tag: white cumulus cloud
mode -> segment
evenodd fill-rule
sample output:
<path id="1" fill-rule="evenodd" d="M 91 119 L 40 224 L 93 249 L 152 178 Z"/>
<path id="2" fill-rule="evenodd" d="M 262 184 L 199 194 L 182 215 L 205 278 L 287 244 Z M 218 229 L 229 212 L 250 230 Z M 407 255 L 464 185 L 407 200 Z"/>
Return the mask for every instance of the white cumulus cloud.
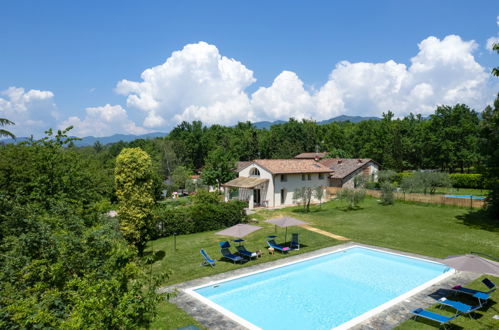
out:
<path id="1" fill-rule="evenodd" d="M 47 129 L 54 126 L 59 116 L 54 100 L 54 94 L 50 91 L 44 91 L 32 89 L 26 92 L 24 88 L 10 87 L 0 92 L 0 117 L 9 119 L 16 124 L 6 128 L 17 136 L 31 136 L 29 135 L 40 136 Z"/>
<path id="2" fill-rule="evenodd" d="M 141 75 L 142 81 L 138 82 L 123 80 L 118 83 L 116 89 L 118 93 L 127 96 L 127 107 L 143 110 L 146 114 L 144 126 L 154 128 L 174 125 L 179 120 L 201 119 L 209 123 L 216 123 L 226 124 L 234 122 L 240 116 L 247 116 L 248 97 L 243 90 L 255 81 L 253 72 L 236 60 L 221 56 L 217 48 L 204 42 L 200 42 L 196 44 L 188 44 L 182 50 L 173 52 L 169 58 L 162 64 L 144 71 Z"/>
<path id="3" fill-rule="evenodd" d="M 493 98 L 494 91 L 488 86 L 489 76 L 485 69 L 475 60 L 473 53 L 477 47 L 476 41 L 463 41 L 459 36 L 450 35 L 442 39 L 431 36 L 418 43 L 419 51 L 410 61 L 410 66 L 390 60 L 384 63 L 354 62 L 343 61 L 337 64 L 331 72 L 327 82 L 315 90 L 308 89 L 295 72 L 282 71 L 269 87 L 261 86 L 251 95 L 244 90 L 255 81 L 252 71 L 236 60 L 221 55 L 215 46 L 202 42 L 187 45 L 181 50 L 175 52 L 161 65 L 146 70 L 141 74 L 142 81 L 121 80 L 117 85 L 117 92 L 127 97 L 128 108 L 144 111 L 143 125 L 150 128 L 167 129 L 181 121 L 201 120 L 207 124 L 233 124 L 238 121 L 285 120 L 291 117 L 321 120 L 344 114 L 378 116 L 389 110 L 402 117 L 410 112 L 428 114 L 441 104 L 465 103 L 480 110 Z"/>
<path id="4" fill-rule="evenodd" d="M 74 126 L 74 128 L 70 134 L 82 137 L 85 136 L 93 136 L 98 137 L 107 136 L 120 133 L 133 134 L 143 134 L 149 132 L 147 129 L 136 125 L 133 121 L 129 119 L 126 110 L 119 105 L 113 105 L 108 104 L 98 107 L 90 107 L 85 109 L 86 115 L 83 120 L 75 116 L 70 117 L 61 123 L 60 123 L 58 128 L 63 129 L 69 126 Z"/>

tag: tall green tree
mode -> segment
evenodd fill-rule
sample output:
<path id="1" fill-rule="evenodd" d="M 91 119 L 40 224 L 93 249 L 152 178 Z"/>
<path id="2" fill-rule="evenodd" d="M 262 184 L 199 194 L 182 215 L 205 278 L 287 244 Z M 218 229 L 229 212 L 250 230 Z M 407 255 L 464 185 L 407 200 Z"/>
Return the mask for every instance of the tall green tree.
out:
<path id="1" fill-rule="evenodd" d="M 484 176 L 491 191 L 488 197 L 488 207 L 492 214 L 499 220 L 499 139 L 499 92 L 492 106 L 487 106 L 482 113 L 481 132 L 483 138 L 482 149 L 484 155 L 486 155 L 486 166 Z"/>
<path id="2" fill-rule="evenodd" d="M 15 139 L 15 135 L 8 131 L 4 129 L 0 129 L 0 137 L 6 136 L 4 137 L 10 137 L 13 139 Z M 7 125 L 15 125 L 14 122 L 11 121 L 5 118 L 0 118 L 0 127 L 3 127 Z"/>
<path id="3" fill-rule="evenodd" d="M 152 209 L 154 205 L 153 188 L 153 176 L 151 159 L 148 154 L 139 148 L 126 148 L 121 151 L 116 160 L 115 178 L 116 186 L 116 193 L 119 203 L 118 211 L 121 231 L 128 242 L 137 248 L 139 255 L 142 255 L 152 225 L 153 219 Z"/>
<path id="4" fill-rule="evenodd" d="M 235 162 L 231 155 L 222 148 L 217 148 L 209 153 L 207 158 L 205 167 L 203 168 L 202 175 L 203 182 L 209 185 L 216 185 L 220 190 L 221 184 L 232 179 L 236 176 L 235 171 Z"/>

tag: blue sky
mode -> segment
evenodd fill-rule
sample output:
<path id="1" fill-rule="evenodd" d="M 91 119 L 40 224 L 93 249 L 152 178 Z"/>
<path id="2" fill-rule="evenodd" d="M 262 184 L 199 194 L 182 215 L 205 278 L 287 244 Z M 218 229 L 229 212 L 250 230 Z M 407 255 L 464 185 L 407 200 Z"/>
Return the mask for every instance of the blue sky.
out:
<path id="1" fill-rule="evenodd" d="M 488 39 L 499 38 L 499 1 L 346 1 L 341 3 L 330 1 L 146 1 L 13 1 L 2 3 L 0 19 L 0 117 L 12 118 L 17 124 L 12 130 L 18 135 L 41 134 L 45 128 L 73 124 L 77 135 L 110 135 L 116 133 L 139 133 L 168 130 L 182 120 L 202 120 L 207 123 L 231 124 L 240 120 L 272 120 L 293 117 L 321 120 L 338 115 L 381 115 L 382 111 L 393 110 L 399 117 L 411 112 L 430 113 L 437 104 L 466 103 L 480 110 L 498 91 L 497 81 L 486 75 L 499 61 L 499 56 L 486 49 Z M 141 78 L 142 71 L 165 64 L 175 50 L 178 56 L 165 67 L 152 70 L 149 80 Z"/>

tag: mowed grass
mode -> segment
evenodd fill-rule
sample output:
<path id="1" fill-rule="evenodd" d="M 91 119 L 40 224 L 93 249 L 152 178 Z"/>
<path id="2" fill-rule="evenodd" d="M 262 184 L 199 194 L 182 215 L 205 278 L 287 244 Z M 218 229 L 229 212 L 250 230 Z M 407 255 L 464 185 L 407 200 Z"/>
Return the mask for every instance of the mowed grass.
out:
<path id="1" fill-rule="evenodd" d="M 262 258 L 239 265 L 219 260 L 214 268 L 200 266 L 202 259 L 199 250 L 203 247 L 211 257 L 218 260 L 220 256 L 218 242 L 229 239 L 216 235 L 216 231 L 177 236 L 175 251 L 173 237 L 163 238 L 148 243 L 147 253 L 154 253 L 156 260 L 152 266 L 154 271 L 172 271 L 165 285 L 177 283 L 255 264 L 287 257 L 277 252 L 274 256 L 266 253 L 266 236 L 274 234 L 275 227 L 263 220 L 283 215 L 293 216 L 308 222 L 317 228 L 349 238 L 356 242 L 379 246 L 441 258 L 449 255 L 466 253 L 476 251 L 495 256 L 499 255 L 499 229 L 485 219 L 480 212 L 469 214 L 469 209 L 451 206 L 429 205 L 399 202 L 394 205 L 382 206 L 375 198 L 367 198 L 358 210 L 347 211 L 342 202 L 332 201 L 319 206 L 312 206 L 311 212 L 305 214 L 300 206 L 277 210 L 266 210 L 250 216 L 260 221 L 257 225 L 265 227 L 246 237 L 245 245 L 250 250 L 261 250 L 265 252 Z M 197 324 L 193 319 L 182 311 L 168 303 L 159 305 L 160 314 L 151 327 L 155 329 L 172 329 L 191 324 Z M 300 233 L 300 242 L 305 245 L 298 251 L 292 251 L 289 255 L 308 252 L 317 249 L 343 243 L 331 238 L 311 232 L 299 227 L 289 227 L 288 232 L 288 241 L 292 232 Z M 284 243 L 284 228 L 277 228 L 278 243 Z"/>

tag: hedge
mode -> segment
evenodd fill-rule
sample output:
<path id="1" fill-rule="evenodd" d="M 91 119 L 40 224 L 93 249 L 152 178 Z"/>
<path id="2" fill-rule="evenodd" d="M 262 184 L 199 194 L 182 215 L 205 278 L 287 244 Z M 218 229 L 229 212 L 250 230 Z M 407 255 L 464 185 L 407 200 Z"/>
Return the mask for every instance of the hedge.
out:
<path id="1" fill-rule="evenodd" d="M 468 188 L 485 189 L 485 185 L 484 180 L 481 174 L 470 174 L 454 173 L 449 175 L 453 187 L 458 188 Z"/>
<path id="2" fill-rule="evenodd" d="M 181 207 L 173 207 L 165 205 L 158 206 L 155 211 L 155 226 L 153 230 L 152 236 L 156 238 L 170 236 L 174 234 L 179 235 L 220 229 L 248 221 L 245 211 L 247 204 L 236 200 L 225 203 L 202 203 Z"/>

